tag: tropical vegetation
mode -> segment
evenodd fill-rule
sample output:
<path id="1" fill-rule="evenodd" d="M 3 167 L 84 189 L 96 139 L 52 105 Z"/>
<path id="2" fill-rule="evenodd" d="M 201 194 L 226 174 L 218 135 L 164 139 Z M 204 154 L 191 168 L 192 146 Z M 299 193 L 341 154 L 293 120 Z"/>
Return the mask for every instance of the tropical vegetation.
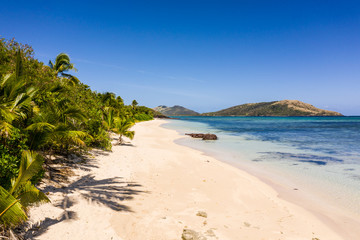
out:
<path id="1" fill-rule="evenodd" d="M 135 122 L 153 119 L 153 110 L 143 106 L 138 106 L 137 100 L 133 100 L 131 105 L 125 105 L 123 99 L 111 92 L 101 93 L 91 90 L 89 86 L 83 83 L 76 77 L 72 75 L 76 70 L 69 56 L 62 52 L 46 65 L 34 58 L 34 51 L 30 46 L 19 43 L 13 40 L 0 39 L 0 232 L 11 228 L 26 220 L 26 210 L 28 206 L 36 203 L 48 201 L 47 197 L 34 186 L 43 176 L 47 166 L 55 156 L 67 156 L 74 154 L 80 155 L 85 153 L 92 147 L 111 150 L 110 132 L 119 133 L 119 143 L 123 142 L 123 136 L 133 139 L 135 133 L 129 130 Z"/>

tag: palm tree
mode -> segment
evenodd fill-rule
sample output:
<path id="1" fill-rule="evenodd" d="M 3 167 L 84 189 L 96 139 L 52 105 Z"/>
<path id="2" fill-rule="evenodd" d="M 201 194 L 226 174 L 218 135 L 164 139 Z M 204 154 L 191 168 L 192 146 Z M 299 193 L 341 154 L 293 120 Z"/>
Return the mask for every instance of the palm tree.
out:
<path id="1" fill-rule="evenodd" d="M 114 127 L 114 116 L 115 118 L 114 112 L 115 112 L 113 108 L 111 107 L 105 107 L 103 110 L 103 125 L 106 130 L 109 131 Z"/>
<path id="2" fill-rule="evenodd" d="M 78 108 L 70 105 L 70 104 L 65 98 L 55 103 L 49 103 L 43 107 L 43 111 L 38 114 L 32 119 L 32 123 L 25 129 L 29 134 L 29 148 L 35 150 L 42 150 L 49 149 L 49 155 L 52 150 L 66 150 L 66 153 L 69 153 L 69 150 L 74 147 L 85 147 L 84 138 L 92 138 L 89 134 L 81 130 L 80 125 L 85 119 L 85 114 Z"/>
<path id="3" fill-rule="evenodd" d="M 119 144 L 123 144 L 124 143 L 123 136 L 124 136 L 132 140 L 134 138 L 135 132 L 133 131 L 129 131 L 129 130 L 134 124 L 134 122 L 129 118 L 122 118 L 116 117 L 114 123 L 115 121 L 115 126 L 112 130 L 116 133 L 119 134 Z"/>
<path id="4" fill-rule="evenodd" d="M 101 100 L 104 105 L 109 106 L 114 106 L 114 105 L 116 102 L 116 98 L 114 93 L 110 92 L 106 92 L 102 94 L 102 98 Z"/>
<path id="5" fill-rule="evenodd" d="M 124 106 L 124 102 L 122 98 L 119 96 L 118 97 L 117 95 L 116 100 L 118 104 L 118 105 L 123 106 Z"/>
<path id="6" fill-rule="evenodd" d="M 49 63 L 50 68 L 54 70 L 57 77 L 58 76 L 60 75 L 64 80 L 64 78 L 68 80 L 68 83 L 72 84 L 70 85 L 75 85 L 79 83 L 80 81 L 74 76 L 70 74 L 66 73 L 67 72 L 70 70 L 71 70 L 77 71 L 77 69 L 75 68 L 73 63 L 71 63 L 69 55 L 65 53 L 61 53 L 57 55 L 57 56 L 54 63 L 50 60 Z"/>
<path id="7" fill-rule="evenodd" d="M 135 100 L 133 100 L 132 103 L 132 107 L 135 108 L 138 104 L 139 103 Z"/>
<path id="8" fill-rule="evenodd" d="M 34 106 L 32 99 L 36 92 L 35 88 L 27 84 L 22 74 L 22 68 L 21 53 L 19 50 L 16 54 L 16 65 L 15 72 L 11 74 L 7 74 L 0 79 L 0 137 L 8 138 L 11 134 L 14 127 L 13 124 L 14 121 L 26 118 L 26 113 L 30 111 Z"/>
<path id="9" fill-rule="evenodd" d="M 22 152 L 23 153 L 17 178 L 12 180 L 10 189 L 7 190 L 0 186 L 0 223 L 8 227 L 13 227 L 19 224 L 27 219 L 26 210 L 28 206 L 39 203 L 44 203 L 50 201 L 45 194 L 38 190 L 31 182 L 31 178 L 35 175 L 42 169 L 42 165 L 44 160 L 39 154 L 27 150 Z"/>

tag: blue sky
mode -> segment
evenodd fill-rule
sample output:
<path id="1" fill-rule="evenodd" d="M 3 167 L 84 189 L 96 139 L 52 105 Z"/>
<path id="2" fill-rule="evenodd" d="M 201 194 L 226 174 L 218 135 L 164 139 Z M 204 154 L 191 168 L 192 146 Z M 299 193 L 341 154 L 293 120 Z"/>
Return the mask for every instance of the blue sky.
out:
<path id="1" fill-rule="evenodd" d="M 111 91 L 123 97 L 128 104 L 135 98 L 141 105 L 152 107 L 160 105 L 181 105 L 201 112 L 212 111 L 244 103 L 288 99 L 295 99 L 310 103 L 318 107 L 342 112 L 347 115 L 360 115 L 360 1 L 318 1 L 314 0 L 290 1 L 225 1 L 185 1 L 155 1 L 74 1 L 69 3 L 52 1 L 10 1 L 2 2 L 0 10 L 0 36 L 9 39 L 14 37 L 17 41 L 30 44 L 35 50 L 35 57 L 46 63 L 60 52 L 68 53 L 78 69 L 77 76 L 94 90 L 101 92 Z"/>

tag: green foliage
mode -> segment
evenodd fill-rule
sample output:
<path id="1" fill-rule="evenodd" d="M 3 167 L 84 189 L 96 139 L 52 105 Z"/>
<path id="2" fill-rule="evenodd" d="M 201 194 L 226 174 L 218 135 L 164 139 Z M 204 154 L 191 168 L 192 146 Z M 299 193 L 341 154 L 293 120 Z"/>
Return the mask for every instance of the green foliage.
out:
<path id="1" fill-rule="evenodd" d="M 1 186 L 0 187 L 0 223 L 6 226 L 15 226 L 19 224 L 27 219 L 27 216 L 18 199 L 14 198 L 12 195 Z"/>
<path id="2" fill-rule="evenodd" d="M 0 224 L 7 226 L 15 226 L 27 219 L 26 212 L 26 208 L 31 205 L 40 203 L 49 202 L 49 200 L 44 193 L 40 191 L 32 184 L 30 180 L 42 169 L 42 165 L 44 160 L 40 155 L 34 152 L 28 151 L 23 151 L 21 160 L 20 165 L 19 171 L 16 178 L 12 178 L 10 188 L 7 190 L 0 185 Z"/>
<path id="3" fill-rule="evenodd" d="M 151 120 L 153 119 L 152 115 L 151 115 L 144 113 L 136 113 L 134 116 L 134 118 L 135 120 L 140 122 L 141 121 L 146 121 Z"/>
<path id="4" fill-rule="evenodd" d="M 9 181 L 13 178 L 18 174 L 20 163 L 21 155 L 23 150 L 28 148 L 26 144 L 27 139 L 21 134 L 19 129 L 15 129 L 12 134 L 10 138 L 0 140 L 0 185 L 6 188 L 10 187 L 11 182 Z"/>
<path id="5" fill-rule="evenodd" d="M 131 106 L 132 104 L 133 109 L 134 108 L 138 105 L 138 102 L 135 100 L 133 100 Z"/>
<path id="6" fill-rule="evenodd" d="M 136 132 L 128 130 L 134 125 L 134 121 L 132 119 L 128 118 L 121 118 L 117 117 L 114 121 L 114 128 L 112 129 L 114 132 L 119 134 L 119 144 L 121 144 L 124 142 L 123 137 L 124 136 L 130 139 L 133 139 Z"/>
<path id="7" fill-rule="evenodd" d="M 33 184 L 42 178 L 44 172 L 42 165 L 45 159 L 49 162 L 52 155 L 68 155 L 72 153 L 80 154 L 92 147 L 99 147 L 107 150 L 111 150 L 110 131 L 114 131 L 120 134 L 120 139 L 124 136 L 132 139 L 135 133 L 129 130 L 135 122 L 153 119 L 153 111 L 148 108 L 141 106 L 134 100 L 131 105 L 125 105 L 121 97 L 109 92 L 103 93 L 98 93 L 92 90 L 68 72 L 76 70 L 68 55 L 64 53 L 58 55 L 54 62 L 50 61 L 48 67 L 34 58 L 32 48 L 27 45 L 20 44 L 13 40 L 7 41 L 0 38 L 0 180 L 0 224 L 15 225 L 26 219 L 25 209 L 30 204 L 48 200 L 45 195 L 35 188 Z"/>

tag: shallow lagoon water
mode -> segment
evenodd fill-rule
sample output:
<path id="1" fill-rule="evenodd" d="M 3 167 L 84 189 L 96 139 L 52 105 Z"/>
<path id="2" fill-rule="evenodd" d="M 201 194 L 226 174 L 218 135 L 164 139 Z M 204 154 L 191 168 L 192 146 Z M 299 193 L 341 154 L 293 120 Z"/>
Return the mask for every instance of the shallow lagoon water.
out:
<path id="1" fill-rule="evenodd" d="M 178 140 L 179 144 L 187 145 L 214 156 L 221 160 L 245 169 L 258 176 L 266 176 L 278 182 L 285 182 L 290 187 L 310 190 L 317 193 L 320 200 L 324 198 L 345 209 L 360 214 L 360 117 L 179 117 L 179 119 L 173 120 L 163 126 L 167 128 L 175 129 L 182 134 L 192 132 L 213 133 L 218 135 L 219 141 L 204 141 L 188 137 Z"/>

